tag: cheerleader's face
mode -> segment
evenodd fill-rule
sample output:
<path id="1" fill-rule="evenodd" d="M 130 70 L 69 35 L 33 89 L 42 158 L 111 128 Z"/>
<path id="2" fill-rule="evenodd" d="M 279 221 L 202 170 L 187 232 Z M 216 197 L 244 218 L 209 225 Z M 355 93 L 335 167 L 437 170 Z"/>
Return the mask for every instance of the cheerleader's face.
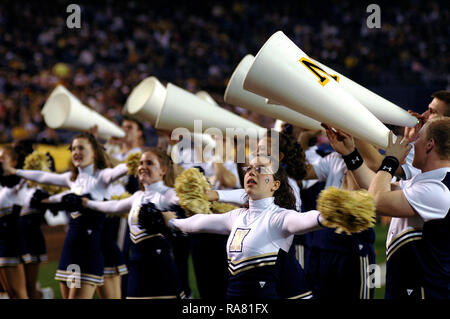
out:
<path id="1" fill-rule="evenodd" d="M 145 152 L 140 159 L 140 164 L 138 168 L 138 175 L 140 183 L 144 185 L 150 185 L 157 182 L 162 181 L 166 171 L 160 164 L 157 156 L 150 152 Z"/>
<path id="2" fill-rule="evenodd" d="M 71 146 L 72 156 L 72 162 L 75 167 L 83 168 L 90 165 L 94 163 L 94 151 L 92 146 L 87 139 L 83 138 L 78 138 L 73 141 Z"/>
<path id="3" fill-rule="evenodd" d="M 0 149 L 0 162 L 10 167 L 15 167 L 17 163 L 14 161 L 13 160 L 9 150 L 5 149 Z"/>
<path id="4" fill-rule="evenodd" d="M 245 173 L 244 182 L 244 187 L 250 199 L 255 200 L 269 197 L 273 197 L 275 191 L 279 188 L 280 182 L 274 179 L 273 170 L 273 166 L 267 158 L 263 157 L 255 157 L 250 161 L 250 165 L 244 168 Z"/>

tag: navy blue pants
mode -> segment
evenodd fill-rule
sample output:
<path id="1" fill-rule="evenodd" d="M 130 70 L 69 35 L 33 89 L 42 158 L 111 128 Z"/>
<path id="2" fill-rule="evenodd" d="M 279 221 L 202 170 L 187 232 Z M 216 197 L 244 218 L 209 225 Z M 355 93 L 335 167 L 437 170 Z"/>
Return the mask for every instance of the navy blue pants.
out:
<path id="1" fill-rule="evenodd" d="M 313 290 L 314 297 L 318 299 L 345 299 L 349 300 L 364 299 L 373 299 L 374 289 L 369 287 L 369 273 L 367 270 L 368 265 L 375 263 L 375 253 L 373 247 L 367 255 L 361 256 L 357 254 L 326 250 L 313 247 L 311 250 L 308 269 L 308 277 Z"/>

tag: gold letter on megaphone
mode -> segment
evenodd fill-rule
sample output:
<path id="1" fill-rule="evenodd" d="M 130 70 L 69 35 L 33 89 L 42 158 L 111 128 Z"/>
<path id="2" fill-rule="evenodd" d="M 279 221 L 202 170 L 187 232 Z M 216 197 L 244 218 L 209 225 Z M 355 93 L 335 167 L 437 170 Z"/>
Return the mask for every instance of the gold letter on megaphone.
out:
<path id="1" fill-rule="evenodd" d="M 304 128 L 314 130 L 323 130 L 319 122 L 282 105 L 267 104 L 264 97 L 260 96 L 248 91 L 244 90 L 243 85 L 244 79 L 254 60 L 253 55 L 246 55 L 237 66 L 229 81 L 224 95 L 224 99 L 227 103 L 242 107 L 254 112 L 276 119 L 279 119 L 290 124 Z"/>
<path id="2" fill-rule="evenodd" d="M 357 100 L 343 89 L 336 81 L 327 81 L 322 85 L 318 80 L 318 76 L 302 63 L 301 58 L 310 58 L 280 31 L 270 37 L 257 54 L 248 72 L 243 84 L 244 89 L 279 102 L 288 107 L 320 122 L 329 124 L 343 130 L 356 137 L 364 140 L 383 148 L 387 147 L 389 129 Z"/>

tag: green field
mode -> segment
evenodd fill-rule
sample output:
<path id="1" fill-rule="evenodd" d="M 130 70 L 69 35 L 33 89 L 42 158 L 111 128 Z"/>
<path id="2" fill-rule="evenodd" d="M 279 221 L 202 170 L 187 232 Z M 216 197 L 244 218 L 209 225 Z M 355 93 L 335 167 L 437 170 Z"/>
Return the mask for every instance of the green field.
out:
<path id="1" fill-rule="evenodd" d="M 58 263 L 57 261 L 53 261 L 43 265 L 41 267 L 38 280 L 40 283 L 41 287 L 51 287 L 53 290 L 55 299 L 61 299 L 61 295 L 58 282 L 54 278 Z M 388 226 L 383 226 L 379 224 L 375 227 L 376 239 L 375 243 L 376 259 L 376 264 L 381 264 L 385 262 L 385 244 Z M 192 265 L 192 259 L 189 260 L 190 270 L 189 276 L 190 282 L 190 286 L 193 291 L 193 298 L 199 298 L 199 295 L 196 284 L 195 276 Z M 375 288 L 375 299 L 383 299 L 384 293 L 384 285 L 380 288 Z"/>

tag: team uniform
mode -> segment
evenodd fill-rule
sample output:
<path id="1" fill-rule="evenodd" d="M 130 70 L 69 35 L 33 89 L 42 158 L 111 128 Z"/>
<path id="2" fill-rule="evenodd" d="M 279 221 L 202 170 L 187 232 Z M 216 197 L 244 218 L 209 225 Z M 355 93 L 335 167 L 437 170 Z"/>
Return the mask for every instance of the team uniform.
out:
<path id="1" fill-rule="evenodd" d="M 303 241 L 307 234 L 297 235 L 294 236 L 293 243 L 289 248 L 288 253 L 280 252 L 278 267 L 283 270 L 280 274 L 278 283 L 280 296 L 284 298 L 293 299 L 309 299 L 313 297 L 302 263 L 304 254 Z M 244 189 L 236 189 L 238 190 L 226 191 L 218 190 L 219 201 L 234 203 L 243 206 L 246 201 L 246 193 Z M 296 201 L 296 210 L 301 212 L 302 200 L 300 196 L 300 191 L 296 181 L 292 178 L 288 178 L 289 184 L 293 190 Z"/>
<path id="2" fill-rule="evenodd" d="M 129 232 L 127 225 L 127 220 L 126 216 L 119 216 L 110 214 L 106 216 L 101 235 L 101 245 L 104 258 L 104 276 L 108 277 L 118 275 L 123 276 L 128 273 L 127 262 L 129 244 L 127 240 Z M 106 199 L 110 200 L 112 195 L 120 195 L 128 191 L 131 194 L 138 190 L 138 183 L 134 183 L 134 177 L 130 176 L 123 176 L 109 185 L 108 191 L 108 195 Z M 120 151 L 112 153 L 114 150 L 109 151 L 110 156 L 114 158 L 120 162 L 124 162 L 129 154 L 141 152 L 141 148 L 137 147 L 125 153 Z"/>
<path id="3" fill-rule="evenodd" d="M 421 298 L 442 299 L 450 299 L 450 224 L 450 167 L 444 167 L 416 175 L 412 179 L 405 181 L 400 181 L 400 187 L 409 203 L 419 216 L 406 219 L 403 224 L 404 228 L 398 227 L 392 235 L 393 236 L 400 232 L 396 237 L 405 237 L 413 221 L 419 222 L 420 219 L 423 224 L 421 240 L 416 241 L 417 245 L 414 252 L 418 252 L 417 257 L 418 267 L 422 273 L 420 278 L 422 282 L 420 289 L 420 294 Z M 417 294 L 418 290 L 410 292 Z"/>
<path id="4" fill-rule="evenodd" d="M 313 236 L 312 246 L 307 275 L 313 286 L 313 292 L 316 298 L 335 298 L 366 299 L 373 298 L 374 289 L 367 284 L 368 274 L 368 266 L 375 263 L 375 253 L 373 245 L 375 240 L 375 234 L 372 228 L 362 232 L 350 235 L 335 233 L 334 229 L 326 229 L 315 232 Z M 335 186 L 340 188 L 343 183 L 347 168 L 340 154 L 334 152 L 311 164 L 319 181 L 325 181 L 325 187 Z"/>
<path id="5" fill-rule="evenodd" d="M 288 254 L 294 235 L 320 228 L 318 223 L 319 211 L 313 211 L 302 214 L 292 210 L 287 210 L 276 205 L 273 196 L 259 200 L 249 201 L 249 209 L 237 209 L 224 214 L 203 215 L 199 214 L 187 219 L 172 219 L 170 225 L 186 232 L 207 232 L 228 235 L 227 248 L 229 277 L 227 292 L 227 298 L 239 298 L 244 297 L 274 299 L 282 298 L 279 283 L 281 254 Z"/>
<path id="6" fill-rule="evenodd" d="M 20 263 L 31 263 L 31 256 L 27 251 L 20 227 L 19 218 L 21 207 L 20 208 L 21 203 L 18 195 L 20 191 L 20 183 L 12 188 L 0 186 L 0 267 L 16 266 Z"/>
<path id="7" fill-rule="evenodd" d="M 419 255 L 420 243 L 422 236 L 423 220 L 418 216 L 403 218 L 392 217 L 390 223 L 386 243 L 386 276 L 385 299 L 410 299 L 415 300 L 423 298 L 422 289 L 422 283 L 423 279 L 422 272 L 419 262 Z M 411 165 L 414 157 L 414 146 L 407 155 L 405 163 L 402 166 L 407 181 L 422 172 Z"/>
<path id="8" fill-rule="evenodd" d="M 23 237 L 26 249 L 31 257 L 31 263 L 39 263 L 48 261 L 48 257 L 46 253 L 46 245 L 44 236 L 41 227 L 43 216 L 41 211 L 30 207 L 30 201 L 33 195 L 36 191 L 36 188 L 31 188 L 25 183 L 21 188 L 19 192 L 19 201 L 22 205 L 20 214 L 19 223 L 21 233 Z"/>
<path id="9" fill-rule="evenodd" d="M 178 198 L 173 189 L 165 186 L 162 181 L 146 186 L 145 192 L 139 191 L 134 194 L 130 197 L 119 201 L 112 201 L 104 202 L 88 200 L 88 207 L 96 210 L 113 213 L 120 213 L 125 211 L 131 207 L 128 216 L 128 223 L 130 231 L 131 247 L 131 251 L 129 261 L 129 269 L 127 287 L 127 299 L 172 299 L 184 297 L 177 268 L 174 261 L 171 245 L 166 236 L 161 233 L 153 233 L 140 227 L 138 220 L 139 213 L 141 206 L 147 203 L 153 203 L 159 209 L 163 210 L 167 209 L 171 206 L 178 203 Z"/>
<path id="10" fill-rule="evenodd" d="M 88 283 L 94 285 L 102 285 L 104 273 L 104 262 L 101 244 L 101 233 L 105 217 L 103 213 L 92 211 L 82 211 L 70 213 L 69 228 L 64 243 L 55 279 L 61 281 L 70 280 L 74 278 L 74 271 L 79 273 L 79 278 L 81 283 Z M 71 172 L 60 174 L 29 170 L 17 170 L 17 175 L 24 178 L 40 183 L 47 184 L 51 184 L 70 188 L 71 192 L 80 195 L 89 194 L 93 199 L 102 200 L 107 196 L 108 184 L 126 174 L 128 169 L 124 163 L 112 168 L 94 171 L 94 165 L 92 164 L 84 168 L 78 168 L 79 173 L 75 181 L 70 180 Z M 61 199 L 61 194 L 50 197 L 50 201 L 57 201 Z"/>

